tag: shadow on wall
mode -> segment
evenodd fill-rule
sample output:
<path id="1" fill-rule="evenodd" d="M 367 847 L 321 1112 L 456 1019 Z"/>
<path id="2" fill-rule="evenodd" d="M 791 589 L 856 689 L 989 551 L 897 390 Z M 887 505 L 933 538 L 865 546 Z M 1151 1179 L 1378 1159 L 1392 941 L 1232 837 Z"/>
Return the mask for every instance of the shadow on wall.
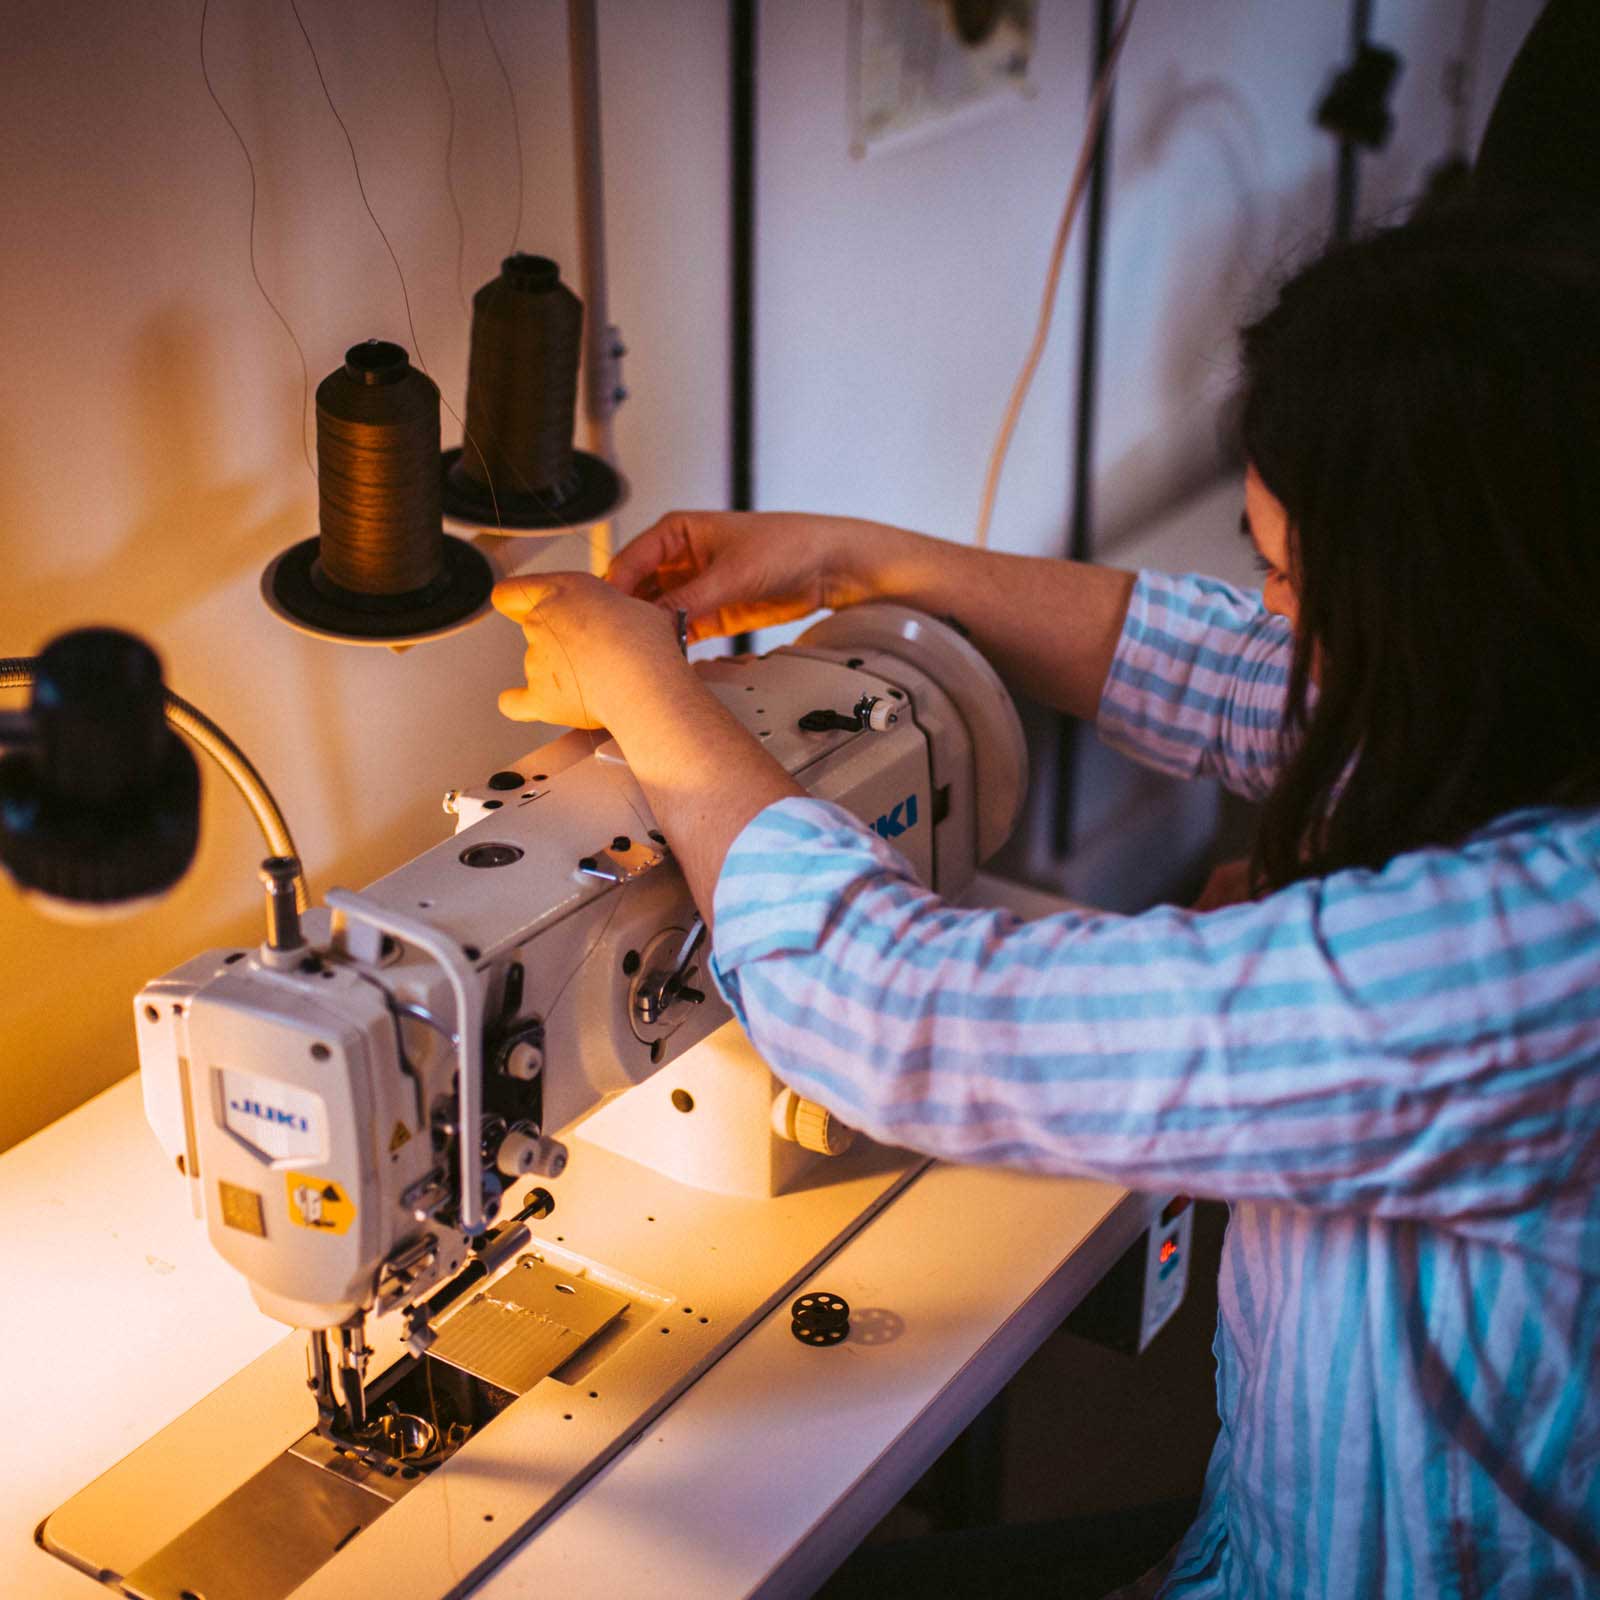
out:
<path id="1" fill-rule="evenodd" d="M 1095 548 L 1098 557 L 1114 554 L 1116 545 L 1214 483 L 1218 475 L 1237 466 L 1226 410 L 1237 375 L 1237 334 L 1240 326 L 1270 304 L 1277 283 L 1318 253 L 1325 243 L 1333 193 L 1331 174 L 1320 172 L 1271 201 L 1271 213 L 1258 195 L 1253 242 L 1239 245 L 1236 229 L 1200 234 L 1166 284 L 1157 323 L 1172 332 L 1161 353 L 1156 391 L 1168 398 L 1164 422 L 1100 468 L 1096 493 L 1100 507 Z"/>
<path id="2" fill-rule="evenodd" d="M 1268 181 L 1268 132 L 1239 89 L 1220 76 L 1188 77 L 1175 62 L 1140 100 L 1147 113 L 1124 139 L 1114 180 L 1126 192 L 1111 207 L 1111 272 L 1104 293 L 1114 297 L 1119 260 L 1132 263 L 1141 253 L 1141 241 L 1127 232 L 1137 221 L 1143 186 L 1168 170 L 1185 144 L 1184 164 L 1230 200 L 1226 220 L 1187 235 L 1163 282 L 1146 281 L 1150 300 L 1141 313 L 1165 333 L 1149 385 L 1164 406 L 1160 424 L 1100 469 L 1097 482 L 1098 552 L 1209 484 L 1232 459 L 1217 422 L 1235 373 L 1236 330 L 1271 291 L 1271 283 L 1321 247 L 1332 206 L 1332 144 L 1328 163 L 1291 189 L 1274 193 Z"/>
<path id="3" fill-rule="evenodd" d="M 0 558 L 26 597 L 29 616 L 45 619 L 50 632 L 96 618 L 95 604 L 109 603 L 113 615 L 158 641 L 167 625 L 205 596 L 264 566 L 278 548 L 315 530 L 315 509 L 306 507 L 302 484 L 270 484 L 259 479 L 219 480 L 217 448 L 230 434 L 226 384 L 193 320 L 173 310 L 149 318 L 133 343 L 132 362 L 121 390 L 129 395 L 125 480 L 137 504 L 104 506 L 104 520 L 127 528 L 119 544 L 91 566 L 74 566 L 60 555 L 76 542 L 72 528 L 56 529 L 54 538 L 42 541 L 17 508 L 50 504 L 49 484 L 28 483 L 29 463 L 0 448 Z M 32 654 L 44 638 L 0 638 L 0 653 Z M 29 571 L 38 550 L 50 553 L 46 570 Z M 261 506 L 291 496 L 295 502 L 269 514 Z M 281 408 L 285 418 L 298 411 L 299 393 Z M 281 456 L 304 471 L 297 449 Z"/>

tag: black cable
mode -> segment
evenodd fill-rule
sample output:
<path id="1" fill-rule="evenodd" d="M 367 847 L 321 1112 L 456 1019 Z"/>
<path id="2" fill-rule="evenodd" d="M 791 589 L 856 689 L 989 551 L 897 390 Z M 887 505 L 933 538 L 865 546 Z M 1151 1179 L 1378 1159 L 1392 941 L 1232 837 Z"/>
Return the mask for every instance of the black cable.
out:
<path id="1" fill-rule="evenodd" d="M 1098 389 L 1101 295 L 1105 249 L 1111 136 L 1116 86 L 1108 92 L 1105 114 L 1095 145 L 1086 200 L 1085 247 L 1081 293 L 1076 408 L 1074 427 L 1068 557 L 1079 562 L 1091 559 L 1093 548 L 1093 496 Z M 1055 806 L 1053 818 L 1053 852 L 1058 858 L 1069 854 L 1073 843 L 1079 726 L 1076 718 L 1062 717 L 1058 725 Z M 1117 21 L 1118 0 L 1097 0 L 1093 32 L 1091 84 L 1098 80 L 1110 54 Z"/>
<path id="2" fill-rule="evenodd" d="M 731 243 L 730 280 L 730 509 L 744 511 L 754 508 L 754 380 L 757 0 L 730 0 L 730 221 Z M 731 639 L 733 654 L 748 654 L 751 648 L 751 635 L 742 632 Z"/>
<path id="3" fill-rule="evenodd" d="M 1360 144 L 1353 138 L 1347 135 L 1339 139 L 1335 191 L 1334 238 L 1338 241 L 1349 240 L 1354 230 L 1359 200 Z M 1359 59 L 1365 46 L 1369 43 L 1373 0 L 1352 0 L 1350 32 L 1350 57 L 1353 62 Z"/>

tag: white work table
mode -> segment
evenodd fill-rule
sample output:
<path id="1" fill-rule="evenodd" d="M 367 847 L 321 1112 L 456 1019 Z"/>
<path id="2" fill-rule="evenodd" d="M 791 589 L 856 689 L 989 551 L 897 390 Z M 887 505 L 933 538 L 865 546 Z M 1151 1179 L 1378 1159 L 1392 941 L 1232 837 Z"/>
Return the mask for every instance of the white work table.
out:
<path id="1" fill-rule="evenodd" d="M 833 1349 L 805 1348 L 790 1335 L 786 1305 L 766 1318 L 474 1592 L 488 1600 L 561 1593 L 565 1600 L 667 1593 L 714 1597 L 809 1594 L 1138 1235 L 1150 1209 L 1142 1198 L 1105 1185 L 935 1165 L 847 1244 L 813 1278 L 853 1305 L 852 1337 Z M 3 1312 L 9 1389 L 0 1494 L 0 1590 L 30 1600 L 87 1600 L 104 1591 L 34 1545 L 34 1529 L 53 1508 L 277 1340 L 286 1330 L 255 1311 L 243 1281 L 213 1254 L 144 1120 L 135 1078 L 127 1079 L 0 1158 L 0 1243 L 7 1265 Z"/>

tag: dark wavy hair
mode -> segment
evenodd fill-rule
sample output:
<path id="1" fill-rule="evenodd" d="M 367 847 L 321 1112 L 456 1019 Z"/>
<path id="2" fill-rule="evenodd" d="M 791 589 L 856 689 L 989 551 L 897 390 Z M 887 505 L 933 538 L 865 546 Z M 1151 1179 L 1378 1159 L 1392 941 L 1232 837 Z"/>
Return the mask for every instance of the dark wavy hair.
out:
<path id="1" fill-rule="evenodd" d="M 1243 331 L 1238 425 L 1243 452 L 1288 513 L 1299 615 L 1285 726 L 1290 757 L 1260 816 L 1253 867 L 1261 889 L 1352 867 L 1377 868 L 1408 849 L 1457 843 L 1491 820 L 1521 807 L 1600 804 L 1600 219 L 1593 214 L 1480 207 L 1433 215 L 1332 250 L 1283 285 L 1271 310 Z"/>

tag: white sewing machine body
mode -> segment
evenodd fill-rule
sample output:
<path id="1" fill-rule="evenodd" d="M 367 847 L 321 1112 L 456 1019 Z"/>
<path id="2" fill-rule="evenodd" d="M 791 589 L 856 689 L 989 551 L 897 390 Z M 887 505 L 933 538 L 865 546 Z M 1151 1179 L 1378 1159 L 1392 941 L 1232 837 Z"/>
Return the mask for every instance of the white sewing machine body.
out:
<path id="1" fill-rule="evenodd" d="M 245 1275 L 263 1311 L 309 1333 L 311 1405 L 302 1355 L 286 1340 L 74 1497 L 40 1531 L 46 1549 L 141 1598 L 458 1593 L 562 1502 L 917 1171 L 919 1159 L 846 1139 L 774 1080 L 713 993 L 684 880 L 613 743 L 569 733 L 454 799 L 457 835 L 306 923 L 303 950 L 209 951 L 147 987 L 136 1001 L 145 1110 L 220 1254 Z M 1022 738 L 1010 700 L 983 660 L 950 629 L 895 607 L 869 607 L 831 617 L 789 650 L 704 664 L 705 680 L 807 790 L 880 827 L 935 889 L 954 898 L 1012 828 L 1026 782 Z"/>

